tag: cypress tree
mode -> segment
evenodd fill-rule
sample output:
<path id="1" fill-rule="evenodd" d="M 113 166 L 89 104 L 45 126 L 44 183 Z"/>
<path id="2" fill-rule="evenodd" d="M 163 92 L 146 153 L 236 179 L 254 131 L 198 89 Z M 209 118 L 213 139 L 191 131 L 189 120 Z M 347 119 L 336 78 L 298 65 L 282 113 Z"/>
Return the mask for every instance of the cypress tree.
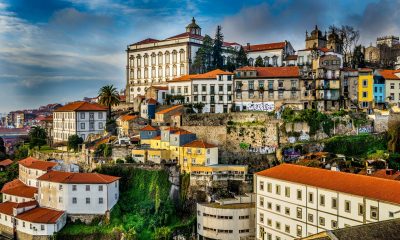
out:
<path id="1" fill-rule="evenodd" d="M 223 66 L 222 46 L 223 44 L 223 35 L 221 31 L 221 26 L 217 26 L 217 28 L 214 40 L 213 49 L 213 67 L 214 69 L 219 68 L 221 69 Z"/>

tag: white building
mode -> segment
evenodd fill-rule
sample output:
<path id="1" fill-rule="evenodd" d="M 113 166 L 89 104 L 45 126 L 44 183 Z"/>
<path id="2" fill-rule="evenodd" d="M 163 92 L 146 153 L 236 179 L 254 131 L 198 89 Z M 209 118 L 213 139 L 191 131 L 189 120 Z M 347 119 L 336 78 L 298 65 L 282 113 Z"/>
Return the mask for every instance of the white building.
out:
<path id="1" fill-rule="evenodd" d="M 106 125 L 107 113 L 107 108 L 103 106 L 96 103 L 80 102 L 74 102 L 66 105 L 55 110 L 53 114 L 54 142 L 68 141 L 68 137 L 76 134 L 86 140 L 90 134 L 98 134 L 104 131 Z"/>
<path id="2" fill-rule="evenodd" d="M 227 199 L 219 200 L 213 203 L 197 204 L 197 218 L 198 240 L 218 239 L 223 240 L 250 240 L 254 239 L 255 233 L 255 196 L 252 194 L 240 196 L 233 199 Z"/>
<path id="3" fill-rule="evenodd" d="M 261 57 L 263 61 L 263 66 L 276 66 L 274 67 L 280 66 L 284 66 L 285 60 L 287 56 L 294 55 L 295 52 L 290 42 L 286 41 L 282 42 L 270 43 L 263 44 L 251 45 L 249 42 L 244 49 L 246 51 L 249 63 L 249 66 L 255 66 L 256 60 L 259 57 Z"/>
<path id="4" fill-rule="evenodd" d="M 179 95 L 184 97 L 184 99 L 185 103 L 189 103 L 193 101 L 192 94 L 192 81 L 190 77 L 193 75 L 185 75 L 178 78 L 168 81 L 168 94 L 169 94 L 173 96 L 177 96 Z"/>
<path id="5" fill-rule="evenodd" d="M 400 182 L 396 181 L 354 174 L 288 164 L 283 164 L 254 174 L 255 190 L 257 196 L 256 207 L 256 232 L 257 239 L 268 240 L 272 239 L 279 240 L 300 238 L 308 236 L 324 231 L 391 219 L 399 217 L 400 209 L 400 198 L 398 193 L 400 188 Z"/>
<path id="6" fill-rule="evenodd" d="M 44 161 L 31 157 L 28 157 L 18 162 L 19 166 L 19 180 L 23 182 L 25 185 L 35 187 L 37 188 L 39 185 L 36 179 L 49 171 L 51 171 L 56 165 L 57 167 L 57 163 L 54 162 Z"/>
<path id="7" fill-rule="evenodd" d="M 112 209 L 119 199 L 119 177 L 110 176 L 96 173 L 75 173 L 67 172 L 51 171 L 38 178 L 40 185 L 38 191 L 38 200 L 41 206 L 64 211 L 70 214 L 85 215 L 83 214 L 101 215 Z"/>

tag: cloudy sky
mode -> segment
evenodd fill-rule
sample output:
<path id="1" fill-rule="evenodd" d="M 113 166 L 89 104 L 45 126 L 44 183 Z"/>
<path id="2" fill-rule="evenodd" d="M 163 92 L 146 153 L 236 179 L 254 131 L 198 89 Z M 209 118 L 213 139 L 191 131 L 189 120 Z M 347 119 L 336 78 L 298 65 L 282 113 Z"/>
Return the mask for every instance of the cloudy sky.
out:
<path id="1" fill-rule="evenodd" d="M 0 0 L 0 113 L 18 109 L 32 108 L 49 103 L 60 103 L 95 96 L 99 88 L 106 84 L 113 84 L 121 90 L 125 86 L 125 49 L 128 44 L 150 37 L 162 39 L 182 32 L 193 15 L 202 28 L 202 32 L 213 35 L 217 25 L 222 25 L 225 41 L 234 41 L 244 44 L 248 42 L 252 44 L 286 40 L 290 41 L 296 49 L 304 48 L 304 35 L 306 30 L 312 30 L 317 23 L 322 30 L 333 24 L 337 25 L 346 24 L 356 27 L 361 33 L 361 43 L 368 45 L 381 35 L 400 35 L 400 0 L 278 0 L 274 1 L 240 0 L 213 1 L 203 0 L 165 0 L 161 1 L 145 0 Z"/>

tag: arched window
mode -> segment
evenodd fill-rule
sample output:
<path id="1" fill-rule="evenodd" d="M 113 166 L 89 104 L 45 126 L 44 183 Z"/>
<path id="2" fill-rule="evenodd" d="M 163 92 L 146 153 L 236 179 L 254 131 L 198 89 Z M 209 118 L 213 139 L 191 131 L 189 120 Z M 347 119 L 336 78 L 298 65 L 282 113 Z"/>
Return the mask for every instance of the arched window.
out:
<path id="1" fill-rule="evenodd" d="M 166 77 L 170 77 L 170 69 L 169 65 L 167 65 L 165 71 L 165 73 Z"/>
<path id="2" fill-rule="evenodd" d="M 172 61 L 173 63 L 177 63 L 177 51 L 174 50 L 172 53 Z"/>
<path id="3" fill-rule="evenodd" d="M 130 62 L 129 64 L 131 69 L 132 68 L 134 67 L 134 56 L 131 55 L 129 58 Z"/>
<path id="4" fill-rule="evenodd" d="M 140 79 L 141 77 L 141 71 L 139 68 L 137 71 L 137 78 Z"/>
<path id="5" fill-rule="evenodd" d="M 151 58 L 151 65 L 156 65 L 156 54 L 154 53 L 152 53 Z"/>
<path id="6" fill-rule="evenodd" d="M 139 54 L 137 57 L 137 67 L 141 67 L 141 57 Z"/>
<path id="7" fill-rule="evenodd" d="M 163 56 L 162 52 L 159 52 L 158 55 L 158 63 L 159 65 L 163 64 Z"/>
<path id="8" fill-rule="evenodd" d="M 250 66 L 253 66 L 254 64 L 254 59 L 253 58 L 249 58 L 249 60 L 248 61 Z"/>
<path id="9" fill-rule="evenodd" d="M 173 77 L 177 76 L 177 66 L 175 65 L 173 65 Z"/>
<path id="10" fill-rule="evenodd" d="M 148 66 L 148 62 L 149 64 L 148 59 L 148 54 L 145 54 L 144 57 L 144 65 L 147 66 Z"/>
<path id="11" fill-rule="evenodd" d="M 156 78 L 156 69 L 153 67 L 151 71 L 151 78 L 154 78 L 152 79 Z"/>
<path id="12" fill-rule="evenodd" d="M 158 70 L 158 78 L 162 78 L 163 76 L 163 71 L 162 67 L 159 67 Z"/>
<path id="13" fill-rule="evenodd" d="M 148 68 L 145 68 L 144 71 L 144 78 L 147 79 L 148 77 Z"/>
<path id="14" fill-rule="evenodd" d="M 165 63 L 168 64 L 170 63 L 170 53 L 167 51 L 165 54 Z"/>
<path id="15" fill-rule="evenodd" d="M 270 58 L 268 57 L 264 57 L 264 66 L 269 66 L 270 62 L 269 64 Z"/>
<path id="16" fill-rule="evenodd" d="M 178 57 L 180 57 L 180 61 L 181 63 L 185 62 L 186 58 L 185 60 L 185 52 L 182 48 L 179 52 L 180 56 Z"/>
<path id="17" fill-rule="evenodd" d="M 185 69 L 184 64 L 181 64 L 180 67 L 180 75 L 184 75 L 185 73 Z"/>
<path id="18" fill-rule="evenodd" d="M 272 59 L 272 64 L 273 66 L 277 66 L 279 64 L 277 63 L 278 57 L 277 56 L 273 56 Z"/>

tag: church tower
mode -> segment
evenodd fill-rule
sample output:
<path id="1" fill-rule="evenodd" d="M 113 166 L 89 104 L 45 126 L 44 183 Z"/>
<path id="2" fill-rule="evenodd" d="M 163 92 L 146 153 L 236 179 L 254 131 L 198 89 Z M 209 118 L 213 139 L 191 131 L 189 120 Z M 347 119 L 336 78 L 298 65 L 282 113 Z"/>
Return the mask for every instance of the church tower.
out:
<path id="1" fill-rule="evenodd" d="M 326 47 L 327 40 L 326 37 L 326 32 L 324 36 L 320 30 L 319 30 L 317 25 L 316 25 L 314 30 L 312 31 L 310 35 L 309 36 L 307 30 L 306 33 L 306 49 L 315 48 L 313 47 L 321 48 Z"/>
<path id="2" fill-rule="evenodd" d="M 201 35 L 201 29 L 196 23 L 196 21 L 194 17 L 192 18 L 192 22 L 186 26 L 186 32 L 197 35 Z"/>
<path id="3" fill-rule="evenodd" d="M 343 52 L 343 40 L 342 36 L 340 36 L 336 33 L 334 28 L 328 36 L 327 41 L 327 48 L 330 49 L 331 49 L 336 53 L 342 54 Z"/>

